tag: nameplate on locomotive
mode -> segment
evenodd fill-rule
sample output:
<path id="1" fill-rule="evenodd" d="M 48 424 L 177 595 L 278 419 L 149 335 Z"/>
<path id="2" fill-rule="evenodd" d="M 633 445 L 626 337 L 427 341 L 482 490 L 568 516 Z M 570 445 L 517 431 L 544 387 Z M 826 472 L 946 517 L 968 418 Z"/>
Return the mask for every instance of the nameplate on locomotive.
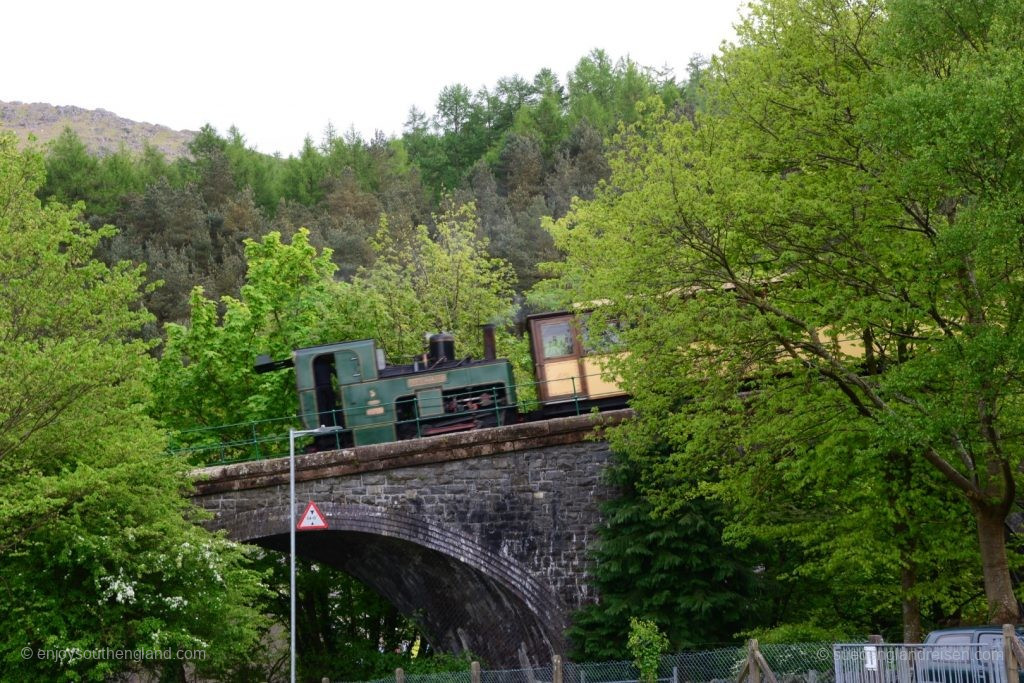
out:
<path id="1" fill-rule="evenodd" d="M 418 388 L 422 387 L 440 385 L 447 382 L 447 373 L 436 374 L 407 378 L 407 388 Z"/>

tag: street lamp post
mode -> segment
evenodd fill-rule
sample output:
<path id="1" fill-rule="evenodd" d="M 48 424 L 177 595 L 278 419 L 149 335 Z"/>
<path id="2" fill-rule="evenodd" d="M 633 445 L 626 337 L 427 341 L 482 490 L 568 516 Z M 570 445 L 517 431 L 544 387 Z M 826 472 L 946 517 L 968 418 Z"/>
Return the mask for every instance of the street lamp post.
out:
<path id="1" fill-rule="evenodd" d="M 297 437 L 334 433 L 342 431 L 343 427 L 323 425 L 314 429 L 302 430 L 290 429 L 289 438 L 290 453 L 289 458 L 289 484 L 290 494 L 289 498 L 290 516 L 290 679 L 291 683 L 296 683 L 296 570 L 295 566 L 296 546 L 296 527 L 295 472 L 295 441 Z"/>

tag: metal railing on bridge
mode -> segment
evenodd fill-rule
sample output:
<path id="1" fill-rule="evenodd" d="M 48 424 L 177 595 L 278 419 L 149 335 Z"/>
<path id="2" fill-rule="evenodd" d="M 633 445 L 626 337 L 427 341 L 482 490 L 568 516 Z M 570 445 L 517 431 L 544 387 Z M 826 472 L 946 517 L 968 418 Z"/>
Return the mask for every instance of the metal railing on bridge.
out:
<path id="1" fill-rule="evenodd" d="M 289 429 L 304 429 L 300 414 L 259 420 L 173 431 L 171 432 L 168 454 L 188 458 L 193 465 L 212 465 L 284 457 L 289 454 Z M 491 419 L 495 425 L 507 423 L 506 418 L 509 414 L 525 414 L 540 408 L 538 387 L 546 382 L 531 381 L 510 387 L 517 398 L 514 402 L 503 401 L 498 394 L 501 389 L 496 387 L 491 390 L 491 399 L 486 406 L 474 411 L 472 415 Z M 572 392 L 551 402 L 561 407 L 563 415 L 580 415 L 590 412 L 588 401 L 609 397 L 617 394 L 584 394 L 578 390 L 577 380 L 594 375 L 552 380 L 563 384 L 571 380 Z M 376 424 L 395 424 L 411 431 L 414 436 L 425 436 L 425 429 L 436 416 L 421 417 L 416 413 L 409 419 L 381 422 Z M 343 409 L 321 414 L 336 424 L 349 424 L 344 418 L 349 414 L 366 415 L 369 405 L 353 405 Z M 344 448 L 346 435 L 351 430 L 341 429 L 331 433 L 334 448 Z M 309 451 L 315 438 L 306 436 L 296 439 L 297 452 Z M 463 395 L 458 394 L 452 397 L 458 401 Z M 466 396 L 476 395 L 480 392 L 470 392 Z M 391 415 L 396 413 L 393 405 Z"/>

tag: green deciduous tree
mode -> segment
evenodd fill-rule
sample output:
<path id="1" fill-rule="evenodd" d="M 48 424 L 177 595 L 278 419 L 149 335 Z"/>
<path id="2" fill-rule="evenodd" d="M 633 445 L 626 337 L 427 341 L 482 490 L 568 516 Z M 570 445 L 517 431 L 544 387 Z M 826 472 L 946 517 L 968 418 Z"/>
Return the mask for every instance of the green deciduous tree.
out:
<path id="1" fill-rule="evenodd" d="M 110 236 L 112 229 L 93 230 L 78 220 L 82 206 L 41 205 L 34 195 L 43 181 L 43 161 L 35 151 L 17 152 L 14 136 L 0 135 L 0 448 L 0 651 L 0 676 L 7 680 L 104 680 L 135 667 L 160 668 L 167 677 L 182 673 L 182 662 L 134 664 L 131 659 L 78 656 L 68 664 L 69 651 L 196 649 L 207 653 L 198 670 L 223 674 L 255 641 L 261 620 L 255 605 L 262 592 L 258 576 L 246 569 L 243 549 L 195 525 L 199 515 L 185 497 L 189 486 L 181 464 L 163 455 L 164 439 L 145 412 L 152 363 L 147 343 L 132 339 L 150 316 L 139 304 L 144 274 L 126 263 L 108 267 L 92 258 L 99 239 Z M 64 665 L 51 653 L 65 650 Z"/>
<path id="2" fill-rule="evenodd" d="M 769 592 L 763 575 L 755 575 L 755 568 L 767 561 L 763 553 L 728 546 L 722 541 L 723 524 L 720 518 L 720 505 L 704 499 L 691 500 L 670 515 L 654 516 L 655 508 L 636 488 L 641 473 L 633 460 L 623 459 L 610 471 L 610 482 L 615 484 L 620 494 L 603 507 L 605 523 L 594 555 L 596 586 L 600 601 L 575 614 L 569 634 L 574 646 L 573 659 L 580 661 L 604 661 L 624 658 L 629 652 L 630 618 L 642 618 L 650 621 L 666 635 L 672 651 L 688 649 L 701 644 L 730 642 L 739 632 L 763 621 L 763 612 L 768 612 Z"/>
<path id="3" fill-rule="evenodd" d="M 628 644 L 633 659 L 633 663 L 640 672 L 640 680 L 646 683 L 653 683 L 657 680 L 658 666 L 661 656 L 668 649 L 668 640 L 653 621 L 640 619 L 633 616 L 630 620 L 630 629 Z"/>
<path id="4" fill-rule="evenodd" d="M 404 359 L 423 352 L 425 333 L 444 331 L 453 333 L 467 353 L 481 354 L 480 325 L 503 319 L 512 313 L 514 274 L 507 263 L 488 254 L 486 241 L 478 237 L 479 229 L 474 206 L 465 204 L 436 217 L 435 236 L 422 224 L 406 234 L 393 235 L 384 221 L 375 238 L 376 259 L 373 266 L 361 272 L 354 282 L 373 305 L 373 337 L 393 360 Z"/>
<path id="5" fill-rule="evenodd" d="M 274 358 L 287 358 L 295 348 L 369 336 L 366 306 L 350 285 L 333 281 L 334 267 L 329 250 L 318 251 L 308 243 L 308 232 L 303 229 L 294 235 L 289 245 L 274 231 L 259 241 L 246 241 L 246 280 L 238 299 L 226 295 L 218 302 L 206 298 L 200 288 L 193 291 L 190 300 L 190 317 L 187 324 L 171 324 L 166 327 L 167 339 L 154 380 L 155 416 L 176 431 L 296 415 L 298 409 L 292 373 L 255 374 L 253 367 L 257 354 L 268 353 Z M 267 429 L 286 430 L 287 425 L 268 425 Z"/>
<path id="6" fill-rule="evenodd" d="M 668 482 L 715 471 L 705 490 L 735 501 L 742 485 L 770 495 L 749 472 L 794 473 L 800 470 L 808 490 L 878 514 L 889 526 L 889 553 L 858 555 L 909 581 L 898 589 L 907 610 L 924 589 L 937 603 L 953 601 L 938 585 L 920 587 L 922 546 L 930 557 L 961 557 L 964 539 L 975 536 L 980 568 L 987 601 L 985 617 L 998 623 L 1017 620 L 1002 526 L 1014 501 L 1023 445 L 1019 435 L 1022 331 L 1019 322 L 1024 254 L 1018 246 L 1024 199 L 1024 129 L 1014 114 L 1024 102 L 1019 2 L 965 3 L 903 1 L 772 0 L 752 6 L 735 47 L 726 49 L 707 74 L 707 112 L 693 122 L 666 115 L 653 103 L 644 123 L 622 135 L 610 185 L 591 203 L 580 203 L 554 233 L 570 257 L 563 274 L 577 298 L 613 300 L 606 312 L 635 326 L 627 337 L 633 353 L 621 368 L 643 418 L 620 434 L 637 448 L 656 439 L 672 445 L 673 455 L 649 464 L 648 490 L 669 508 L 680 495 Z M 935 511 L 929 500 L 950 500 L 973 517 L 973 529 L 941 515 L 947 533 L 931 536 L 921 522 Z M 863 490 L 829 489 L 819 473 L 839 469 L 845 457 Z M 870 481 L 891 471 L 905 472 L 908 482 L 887 490 Z"/>

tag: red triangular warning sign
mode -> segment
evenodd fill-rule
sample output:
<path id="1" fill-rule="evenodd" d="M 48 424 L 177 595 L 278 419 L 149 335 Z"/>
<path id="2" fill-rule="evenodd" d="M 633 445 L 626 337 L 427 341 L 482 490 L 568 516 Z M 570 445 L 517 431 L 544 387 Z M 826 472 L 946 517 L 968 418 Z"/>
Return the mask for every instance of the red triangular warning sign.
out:
<path id="1" fill-rule="evenodd" d="M 326 530 L 328 527 L 325 517 L 314 502 L 310 501 L 296 528 L 299 530 Z"/>

